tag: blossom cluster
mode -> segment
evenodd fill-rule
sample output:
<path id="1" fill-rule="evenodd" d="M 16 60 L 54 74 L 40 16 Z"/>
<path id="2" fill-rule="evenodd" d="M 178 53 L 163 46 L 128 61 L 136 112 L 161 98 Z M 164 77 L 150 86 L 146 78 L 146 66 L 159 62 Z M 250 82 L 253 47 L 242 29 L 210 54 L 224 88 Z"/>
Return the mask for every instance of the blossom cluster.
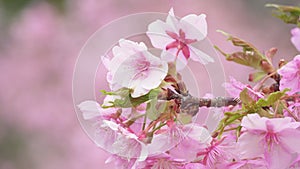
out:
<path id="1" fill-rule="evenodd" d="M 233 78 L 223 86 L 232 98 L 220 98 L 202 99 L 193 97 L 186 88 L 179 72 L 186 67 L 189 61 L 195 61 L 201 64 L 213 64 L 214 59 L 203 51 L 192 45 L 207 38 L 207 24 L 205 14 L 196 15 L 191 14 L 178 19 L 175 15 L 172 8 L 165 21 L 158 20 L 149 24 L 147 34 L 153 46 L 161 51 L 159 56 L 149 51 L 144 42 L 136 42 L 126 39 L 120 39 L 118 44 L 112 48 L 112 57 L 106 55 L 101 58 L 108 72 L 106 78 L 111 91 L 102 91 L 105 96 L 103 104 L 90 100 L 84 101 L 78 105 L 84 119 L 93 123 L 95 127 L 94 140 L 97 145 L 112 154 L 107 161 L 115 164 L 117 168 L 131 168 L 138 169 L 142 168 L 165 169 L 200 169 L 223 168 L 234 169 L 241 168 L 280 169 L 300 167 L 300 121 L 300 55 L 295 56 L 293 60 L 289 62 L 281 60 L 278 67 L 274 66 L 272 60 L 277 50 L 273 48 L 264 53 L 259 52 L 253 45 L 239 38 L 221 31 L 235 46 L 242 47 L 242 51 L 227 54 L 217 47 L 215 48 L 229 60 L 253 68 L 256 72 L 249 74 L 249 81 L 255 82 L 255 85 L 244 84 Z M 195 123 L 193 119 L 198 112 L 200 104 L 205 99 L 205 106 L 213 109 L 220 107 L 218 101 L 224 103 L 220 114 L 221 118 L 215 131 L 211 132 L 204 126 Z M 299 49 L 300 28 L 295 28 L 292 32 L 293 36 L 291 40 Z"/>

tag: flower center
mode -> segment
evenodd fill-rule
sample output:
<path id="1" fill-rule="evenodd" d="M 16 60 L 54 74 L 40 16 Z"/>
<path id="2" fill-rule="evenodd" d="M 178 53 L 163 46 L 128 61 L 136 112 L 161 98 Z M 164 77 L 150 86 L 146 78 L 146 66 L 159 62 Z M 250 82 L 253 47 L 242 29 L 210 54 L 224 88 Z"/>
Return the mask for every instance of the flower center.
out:
<path id="1" fill-rule="evenodd" d="M 274 144 L 279 144 L 279 140 L 276 133 L 274 133 L 274 128 L 272 124 L 271 125 L 270 121 L 268 121 L 266 122 L 267 128 L 267 134 L 265 136 L 265 141 L 268 146 L 269 150 L 271 150 Z"/>
<path id="2" fill-rule="evenodd" d="M 134 78 L 135 79 L 141 78 L 142 77 L 146 77 L 148 73 L 149 68 L 151 64 L 147 59 L 146 61 L 145 55 L 144 57 L 142 53 L 141 55 L 143 56 L 141 57 L 135 61 L 134 67 L 136 72 L 136 74 Z"/>
<path id="3" fill-rule="evenodd" d="M 177 57 L 180 51 L 181 51 L 187 60 L 190 56 L 190 51 L 188 45 L 189 44 L 196 42 L 196 39 L 186 39 L 185 34 L 182 30 L 181 28 L 179 31 L 179 35 L 173 32 L 167 31 L 166 30 L 166 34 L 175 40 L 166 46 L 166 50 L 168 50 L 172 48 L 177 48 L 177 52 L 176 55 Z"/>

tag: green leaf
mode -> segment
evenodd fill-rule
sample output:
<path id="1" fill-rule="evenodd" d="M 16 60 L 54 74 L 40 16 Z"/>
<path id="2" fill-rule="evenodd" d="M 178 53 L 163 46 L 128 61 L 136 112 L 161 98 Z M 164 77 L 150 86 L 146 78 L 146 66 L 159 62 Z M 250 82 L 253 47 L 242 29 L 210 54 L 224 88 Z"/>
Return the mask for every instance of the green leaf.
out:
<path id="1" fill-rule="evenodd" d="M 260 108 L 257 109 L 256 113 L 260 115 L 262 117 L 273 118 L 273 114 L 270 114 L 270 112 L 260 107 Z"/>
<path id="2" fill-rule="evenodd" d="M 251 105 L 255 103 L 255 102 L 250 95 L 249 96 L 248 90 L 246 87 L 240 94 L 240 99 L 243 104 L 247 105 Z"/>
<path id="3" fill-rule="evenodd" d="M 129 95 L 131 91 L 131 89 L 126 88 L 122 88 L 115 91 L 111 91 L 101 90 L 99 91 L 104 95 L 113 95 L 118 96 L 125 97 Z"/>
<path id="4" fill-rule="evenodd" d="M 266 4 L 266 7 L 270 7 L 275 8 L 274 13 L 275 17 L 276 17 L 282 20 L 286 23 L 291 24 L 295 24 L 299 27 L 300 27 L 300 23 L 299 19 L 300 13 L 300 8 L 296 6 L 289 6 L 274 4 Z"/>
<path id="5" fill-rule="evenodd" d="M 240 122 L 240 119 L 244 116 L 246 115 L 243 110 L 236 110 L 238 111 L 229 112 L 225 112 L 224 114 L 224 118 L 220 121 L 216 130 L 215 129 L 215 133 L 219 133 L 218 136 L 218 137 L 222 137 L 221 136 L 223 133 L 226 127 L 231 124 Z"/>
<path id="6" fill-rule="evenodd" d="M 265 64 L 263 68 L 261 63 L 268 63 L 268 66 L 273 67 L 271 63 L 266 56 L 265 56 L 254 46 L 250 43 L 244 40 L 225 32 L 220 30 L 217 31 L 221 33 L 224 35 L 228 38 L 227 40 L 231 41 L 233 45 L 238 47 L 242 47 L 242 51 L 240 51 L 232 53 L 226 53 L 219 48 L 220 47 L 215 46 L 215 49 L 219 51 L 220 53 L 226 57 L 226 60 L 235 62 L 236 63 L 250 67 L 255 68 L 253 69 L 261 70 L 267 73 L 270 73 L 266 71 L 274 70 L 272 69 L 265 69 L 266 65 Z"/>
<path id="7" fill-rule="evenodd" d="M 157 110 L 156 106 L 157 102 L 157 99 L 154 99 L 152 100 L 148 103 L 147 104 L 146 112 L 147 116 L 147 118 L 151 119 L 149 120 L 154 120 L 158 118 L 160 114 L 161 113 Z"/>
<path id="8" fill-rule="evenodd" d="M 238 128 L 237 126 L 236 133 L 237 138 L 239 138 L 241 134 L 241 132 L 242 126 L 239 126 Z"/>
<path id="9" fill-rule="evenodd" d="M 260 80 L 267 75 L 267 73 L 260 71 L 258 72 L 257 72 L 250 74 L 249 81 L 254 82 L 256 82 Z"/>
<path id="10" fill-rule="evenodd" d="M 285 93 L 289 90 L 287 89 L 286 89 L 282 91 L 279 91 L 272 93 L 265 99 L 261 98 L 257 101 L 256 105 L 260 106 L 261 107 L 271 106 L 273 104 L 277 101 L 280 100 L 281 97 L 285 95 Z"/>
<path id="11" fill-rule="evenodd" d="M 119 107 L 124 108 L 135 107 L 147 101 L 151 100 L 156 99 L 158 95 L 161 91 L 159 88 L 150 90 L 150 92 L 145 95 L 135 98 L 131 97 L 130 91 L 132 91 L 129 89 L 123 88 L 119 90 L 114 92 L 110 92 L 102 91 L 105 95 L 112 95 L 119 96 L 121 97 L 114 100 L 115 101 L 110 102 L 113 106 L 114 107 Z"/>

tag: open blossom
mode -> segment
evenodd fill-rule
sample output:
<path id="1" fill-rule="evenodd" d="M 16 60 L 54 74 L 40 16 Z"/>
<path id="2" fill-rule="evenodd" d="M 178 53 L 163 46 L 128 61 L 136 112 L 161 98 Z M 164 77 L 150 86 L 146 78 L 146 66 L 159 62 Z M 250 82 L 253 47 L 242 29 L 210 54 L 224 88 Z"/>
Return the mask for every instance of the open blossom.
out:
<path id="1" fill-rule="evenodd" d="M 300 51 L 300 28 L 296 27 L 297 28 L 293 28 L 291 31 L 292 37 L 291 36 L 291 41 L 298 51 Z"/>
<path id="2" fill-rule="evenodd" d="M 278 70 L 278 72 L 281 76 L 280 86 L 280 90 L 282 90 L 286 88 L 288 88 L 291 90 L 286 93 L 290 94 L 293 94 L 299 92 L 300 92 L 300 55 L 296 55 L 293 60 L 289 62 Z"/>
<path id="3" fill-rule="evenodd" d="M 184 17 L 179 20 L 174 15 L 173 8 L 169 12 L 169 13 L 165 22 L 158 20 L 150 24 L 148 28 L 147 34 L 151 41 L 152 45 L 156 48 L 166 50 L 173 55 L 165 55 L 164 59 L 168 61 L 176 61 L 177 70 L 182 69 L 186 66 L 188 58 L 190 58 L 195 61 L 197 61 L 203 64 L 214 61 L 210 56 L 192 46 L 191 44 L 204 39 L 207 35 L 207 24 L 205 19 L 206 15 L 204 14 L 198 15 L 192 14 Z"/>
<path id="4" fill-rule="evenodd" d="M 230 77 L 230 83 L 227 82 L 223 84 L 223 86 L 230 95 L 231 96 L 235 98 L 238 98 L 240 94 L 240 92 L 246 88 L 248 90 L 248 94 L 253 98 L 251 99 L 258 100 L 260 98 L 264 97 L 263 96 L 260 92 L 255 91 L 250 85 L 244 84 L 238 81 L 232 77 Z"/>
<path id="5" fill-rule="evenodd" d="M 149 150 L 149 154 L 156 154 L 160 153 L 164 151 L 169 151 L 170 155 L 174 157 L 179 159 L 183 158 L 187 160 L 187 161 L 191 161 L 195 159 L 197 154 L 198 150 L 202 148 L 209 143 L 212 139 L 208 130 L 194 123 L 185 125 L 181 125 L 173 123 L 166 129 L 162 129 L 156 134 L 153 137 L 151 144 L 148 145 Z"/>
<path id="6" fill-rule="evenodd" d="M 86 120 L 90 120 L 97 119 L 96 123 L 93 125 L 97 125 L 96 130 L 93 136 L 92 135 L 95 144 L 104 149 L 114 154 L 122 157 L 128 159 L 134 158 L 143 159 L 147 158 L 147 152 L 146 145 L 139 140 L 138 136 L 131 132 L 131 130 L 123 127 L 120 125 L 112 121 L 110 121 L 112 116 L 118 110 L 115 108 L 109 108 L 105 109 L 101 108 L 97 102 L 93 101 L 84 101 L 78 105 L 79 109 L 83 112 L 83 118 Z"/>
<path id="7" fill-rule="evenodd" d="M 289 117 L 293 117 L 294 119 L 294 117 L 299 120 L 300 118 L 300 102 L 294 102 L 296 103 L 291 102 L 293 103 L 289 103 L 288 109 L 294 114 L 292 115 L 286 110 L 283 111 L 284 116 Z"/>
<path id="8" fill-rule="evenodd" d="M 184 164 L 185 166 L 185 161 L 182 159 L 178 159 L 174 158 L 168 154 L 164 153 L 154 156 L 148 157 L 145 161 L 137 163 L 137 169 L 185 169 Z"/>
<path id="9" fill-rule="evenodd" d="M 119 46 L 115 46 L 113 49 L 113 53 L 114 57 L 110 60 L 106 58 L 102 59 L 105 65 L 109 71 L 108 76 L 108 80 L 111 84 L 112 90 L 116 90 L 123 87 L 128 88 L 133 90 L 131 96 L 135 98 L 146 94 L 152 89 L 157 88 L 161 83 L 167 74 L 168 70 L 168 66 L 167 62 L 163 61 L 159 58 L 147 51 L 147 48 L 144 43 L 137 43 L 127 40 L 119 40 Z"/>
<path id="10" fill-rule="evenodd" d="M 148 155 L 148 151 L 146 145 L 142 142 L 139 140 L 138 136 L 131 132 L 130 129 L 125 128 L 120 125 L 115 123 L 111 121 L 103 120 L 103 125 L 102 123 L 101 128 L 105 128 L 104 132 L 105 130 L 108 134 L 109 132 L 112 136 L 110 136 L 109 135 L 104 133 L 100 133 L 99 137 L 102 137 L 103 140 L 106 140 L 106 144 L 109 144 L 109 149 L 105 149 L 112 152 L 111 153 L 119 156 L 125 159 L 129 160 L 134 158 L 138 160 L 138 161 L 142 161 L 146 159 Z M 114 139 L 112 139 L 112 137 L 115 136 Z M 110 140 L 107 139 L 110 138 Z"/>
<path id="11" fill-rule="evenodd" d="M 292 161 L 296 153 L 300 153 L 300 147 L 299 143 L 300 135 L 300 130 L 296 128 L 300 127 L 300 122 L 293 122 L 291 118 L 287 117 L 283 118 L 278 118 L 270 119 L 263 117 L 261 117 L 257 114 L 249 114 L 243 118 L 241 125 L 245 129 L 242 134 L 238 141 L 240 151 L 243 159 L 248 159 L 257 158 L 261 157 L 265 159 L 269 169 L 279 169 L 288 168 Z"/>

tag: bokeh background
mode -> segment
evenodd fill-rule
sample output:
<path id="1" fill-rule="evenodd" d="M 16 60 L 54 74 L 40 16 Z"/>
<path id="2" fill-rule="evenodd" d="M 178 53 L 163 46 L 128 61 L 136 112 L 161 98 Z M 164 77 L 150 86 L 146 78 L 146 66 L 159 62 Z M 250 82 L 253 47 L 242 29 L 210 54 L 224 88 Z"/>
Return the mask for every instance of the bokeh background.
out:
<path id="1" fill-rule="evenodd" d="M 72 102 L 72 75 L 78 53 L 86 41 L 97 29 L 113 20 L 125 15 L 141 12 L 168 12 L 172 6 L 179 17 L 191 13 L 206 13 L 209 29 L 209 37 L 212 42 L 230 53 L 236 49 L 226 42 L 226 38 L 215 31 L 220 29 L 241 37 L 253 43 L 263 51 L 276 46 L 279 50 L 275 62 L 281 58 L 290 59 L 298 53 L 290 41 L 290 30 L 294 26 L 285 24 L 272 16 L 271 10 L 263 6 L 267 3 L 283 3 L 287 5 L 300 5 L 299 1 L 288 0 L 284 1 L 276 0 L 228 0 L 224 1 L 210 0 L 167 0 L 161 1 L 155 0 L 149 1 L 141 0 L 32 0 L 0 0 L 0 146 L 0 169 L 60 169 L 64 168 L 73 169 L 100 169 L 113 168 L 110 164 L 104 163 L 109 154 L 95 146 L 82 129 L 77 119 Z M 233 76 L 240 81 L 247 82 L 247 73 L 250 69 L 227 62 L 223 59 L 226 76 Z"/>

